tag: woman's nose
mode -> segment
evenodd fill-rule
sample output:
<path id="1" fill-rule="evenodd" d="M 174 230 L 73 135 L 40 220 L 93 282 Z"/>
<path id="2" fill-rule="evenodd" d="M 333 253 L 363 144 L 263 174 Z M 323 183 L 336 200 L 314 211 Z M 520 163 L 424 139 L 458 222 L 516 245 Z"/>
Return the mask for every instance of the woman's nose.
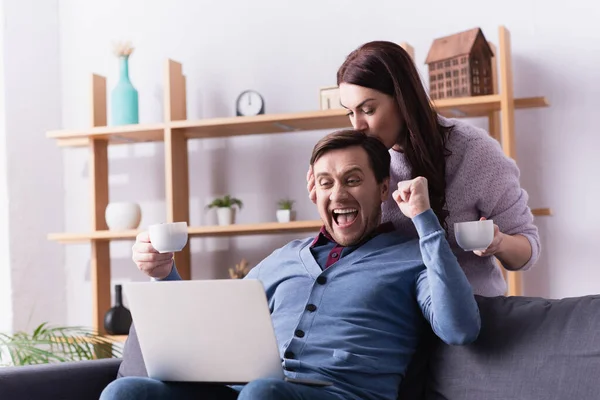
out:
<path id="1" fill-rule="evenodd" d="M 368 125 L 365 119 L 361 116 L 357 116 L 357 118 L 356 116 L 352 122 L 353 126 L 355 130 L 366 132 L 368 129 Z"/>

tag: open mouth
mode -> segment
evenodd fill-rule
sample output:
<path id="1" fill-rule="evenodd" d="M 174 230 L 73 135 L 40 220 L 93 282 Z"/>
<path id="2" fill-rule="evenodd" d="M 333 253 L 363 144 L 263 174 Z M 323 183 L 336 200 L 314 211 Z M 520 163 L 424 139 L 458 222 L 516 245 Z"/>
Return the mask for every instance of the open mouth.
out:
<path id="1" fill-rule="evenodd" d="M 344 209 L 334 209 L 332 213 L 334 222 L 341 227 L 345 227 L 351 225 L 356 219 L 358 214 L 358 210 L 353 208 L 346 208 Z"/>

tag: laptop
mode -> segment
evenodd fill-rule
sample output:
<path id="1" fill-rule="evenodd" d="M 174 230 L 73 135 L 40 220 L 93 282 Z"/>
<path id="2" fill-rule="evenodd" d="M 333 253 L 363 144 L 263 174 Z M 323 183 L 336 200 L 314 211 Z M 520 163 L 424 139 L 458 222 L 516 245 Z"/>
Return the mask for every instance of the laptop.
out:
<path id="1" fill-rule="evenodd" d="M 329 382 L 289 378 L 285 377 L 264 288 L 260 280 L 244 279 L 221 279 L 217 280 L 198 280 L 127 283 L 123 285 L 149 378 L 163 381 L 219 383 L 224 384 L 244 384 L 260 378 L 274 378 L 318 386 L 329 386 Z"/>

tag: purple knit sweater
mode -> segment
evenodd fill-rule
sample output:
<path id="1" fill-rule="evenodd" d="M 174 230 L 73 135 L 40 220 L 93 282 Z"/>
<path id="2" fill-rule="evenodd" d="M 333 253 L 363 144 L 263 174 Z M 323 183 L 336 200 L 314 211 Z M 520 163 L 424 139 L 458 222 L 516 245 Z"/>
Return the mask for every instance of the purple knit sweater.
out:
<path id="1" fill-rule="evenodd" d="M 532 248 L 532 257 L 521 270 L 529 269 L 537 261 L 540 251 L 540 245 L 537 227 L 533 223 L 533 216 L 528 205 L 528 193 L 520 187 L 519 178 L 520 173 L 515 161 L 505 156 L 498 142 L 485 131 L 459 120 L 440 117 L 442 125 L 455 125 L 447 142 L 447 147 L 453 154 L 447 157 L 446 172 L 446 194 L 447 208 L 450 214 L 446 221 L 448 226 L 448 239 L 452 249 L 472 286 L 475 294 L 491 297 L 505 294 L 507 286 L 500 269 L 493 257 L 480 257 L 471 252 L 464 251 L 457 245 L 454 233 L 454 222 L 476 221 L 481 217 L 492 219 L 503 233 L 512 235 L 521 234 L 530 241 Z M 412 237 L 417 238 L 417 233 L 411 221 L 401 213 L 391 196 L 383 205 L 383 221 L 392 221 L 397 229 L 405 232 Z M 411 179 L 411 172 L 406 158 L 403 153 L 391 150 L 391 192 L 396 188 L 399 181 Z"/>

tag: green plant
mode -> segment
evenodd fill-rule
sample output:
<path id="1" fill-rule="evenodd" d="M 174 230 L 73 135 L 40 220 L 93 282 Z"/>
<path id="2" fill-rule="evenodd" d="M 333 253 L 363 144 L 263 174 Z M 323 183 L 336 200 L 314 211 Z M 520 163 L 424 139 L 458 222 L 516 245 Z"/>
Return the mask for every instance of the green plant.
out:
<path id="1" fill-rule="evenodd" d="M 278 206 L 280 210 L 292 210 L 293 204 L 296 202 L 293 200 L 285 198 L 278 201 Z"/>
<path id="2" fill-rule="evenodd" d="M 250 269 L 248 265 L 248 262 L 244 259 L 242 259 L 240 263 L 235 265 L 235 268 L 229 268 L 229 275 L 231 279 L 242 279 L 249 273 Z"/>
<path id="3" fill-rule="evenodd" d="M 42 322 L 31 334 L 24 332 L 17 332 L 11 335 L 0 333 L 0 365 L 14 365 L 18 366 L 59 362 L 87 360 L 98 358 L 122 357 L 122 352 L 119 343 L 90 329 L 79 327 L 52 327 Z"/>
<path id="4" fill-rule="evenodd" d="M 217 198 L 212 201 L 207 207 L 210 208 L 215 208 L 230 207 L 237 206 L 241 209 L 243 205 L 242 201 L 229 195 L 225 195 L 224 197 Z"/>

